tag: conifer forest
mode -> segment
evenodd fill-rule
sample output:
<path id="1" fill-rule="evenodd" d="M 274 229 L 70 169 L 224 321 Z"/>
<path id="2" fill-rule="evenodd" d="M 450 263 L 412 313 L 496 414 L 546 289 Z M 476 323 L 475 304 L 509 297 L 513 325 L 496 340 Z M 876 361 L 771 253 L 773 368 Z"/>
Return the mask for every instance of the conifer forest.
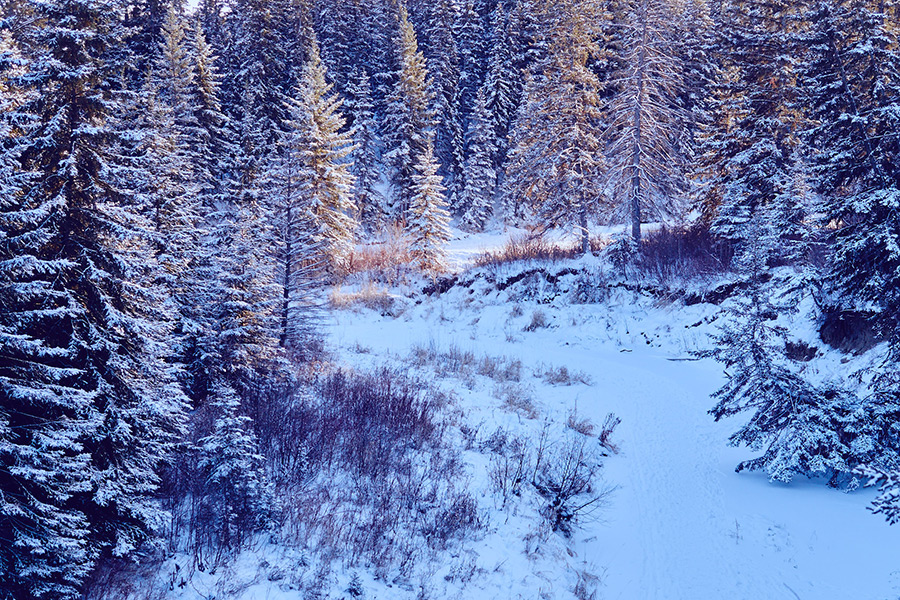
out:
<path id="1" fill-rule="evenodd" d="M 0 600 L 447 599 L 636 600 L 884 600 L 900 598 L 900 144 L 900 3 L 892 0 L 0 0 Z"/>

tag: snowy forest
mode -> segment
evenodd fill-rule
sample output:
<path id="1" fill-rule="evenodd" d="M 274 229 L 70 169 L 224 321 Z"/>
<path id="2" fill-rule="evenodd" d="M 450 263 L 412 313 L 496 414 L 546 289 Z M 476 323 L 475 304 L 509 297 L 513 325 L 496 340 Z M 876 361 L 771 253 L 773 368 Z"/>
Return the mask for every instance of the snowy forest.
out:
<path id="1" fill-rule="evenodd" d="M 871 587 L 841 588 L 829 552 L 896 554 L 900 499 L 900 5 L 892 0 L 107 0 L 0 0 L 0 600 L 291 598 L 883 598 L 900 596 L 897 566 L 878 563 L 844 574 Z M 799 565 L 772 582 L 739 568 L 703 575 L 729 557 L 754 556 L 762 572 L 781 562 Z M 692 521 L 678 491 L 709 499 L 709 516 Z M 686 531 L 699 554 L 675 557 Z M 771 517 L 798 498 L 805 494 L 794 517 Z M 692 480 L 701 461 L 710 479 Z M 693 580 L 666 580 L 667 568 Z"/>

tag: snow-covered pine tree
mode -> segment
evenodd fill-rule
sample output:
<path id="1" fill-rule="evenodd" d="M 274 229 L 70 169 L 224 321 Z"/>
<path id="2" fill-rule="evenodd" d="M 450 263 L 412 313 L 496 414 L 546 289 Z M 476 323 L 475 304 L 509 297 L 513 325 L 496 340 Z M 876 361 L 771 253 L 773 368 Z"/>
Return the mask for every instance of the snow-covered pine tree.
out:
<path id="1" fill-rule="evenodd" d="M 744 238 L 734 265 L 746 280 L 747 291 L 735 299 L 727 311 L 729 320 L 715 337 L 712 350 L 700 354 L 717 359 L 725 366 L 728 380 L 713 396 L 719 401 L 710 412 L 717 420 L 746 412 L 753 412 L 750 420 L 730 438 L 730 444 L 763 451 L 762 456 L 739 463 L 736 470 L 764 470 L 770 479 L 787 483 L 796 475 L 827 476 L 836 484 L 839 476 L 849 474 L 854 467 L 850 440 L 842 433 L 841 416 L 847 414 L 846 392 L 834 386 L 820 389 L 804 379 L 790 363 L 784 352 L 788 330 L 777 320 L 789 314 L 797 299 L 783 296 L 771 282 L 772 272 L 768 265 L 772 252 L 779 242 L 778 232 L 759 213 L 743 224 Z"/>
<path id="2" fill-rule="evenodd" d="M 283 146 L 294 156 L 299 168 L 299 182 L 303 187 L 307 205 L 315 221 L 314 239 L 320 247 L 321 259 L 333 269 L 340 268 L 352 250 L 357 223 L 353 215 L 357 209 L 353 203 L 354 180 L 348 159 L 353 149 L 350 137 L 345 131 L 345 121 L 341 113 L 342 101 L 331 92 L 331 85 L 327 84 L 325 67 L 320 58 L 316 41 L 312 40 L 305 72 L 296 92 L 296 97 L 290 101 L 290 121 L 286 123 L 288 131 Z"/>
<path id="3" fill-rule="evenodd" d="M 405 6 L 401 4 L 397 23 L 398 31 L 394 39 L 397 69 L 393 87 L 387 100 L 385 123 L 385 146 L 387 151 L 384 156 L 391 169 L 391 181 L 393 189 L 392 216 L 396 219 L 406 218 L 415 190 L 414 176 L 416 169 L 415 165 L 420 164 L 434 131 L 435 117 L 431 106 L 433 95 L 424 56 L 418 48 L 416 32 L 409 20 Z"/>
<path id="4" fill-rule="evenodd" d="M 352 164 L 351 171 L 355 178 L 353 202 L 357 210 L 357 219 L 361 226 L 371 231 L 376 230 L 383 224 L 386 210 L 383 197 L 379 189 L 381 178 L 379 151 L 378 129 L 369 77 L 364 70 L 358 69 L 350 76 L 344 108 L 352 124 L 354 150 L 351 154 Z"/>
<path id="5" fill-rule="evenodd" d="M 851 425 L 861 428 L 873 423 L 879 431 L 880 452 L 871 457 L 870 466 L 892 471 L 899 469 L 895 456 L 900 444 L 900 289 L 900 217 L 897 213 L 900 185 L 900 40 L 885 3 L 861 0 L 829 0 L 818 3 L 808 14 L 809 36 L 804 45 L 807 51 L 801 70 L 802 98 L 812 124 L 805 136 L 815 150 L 813 172 L 817 190 L 822 196 L 822 222 L 831 228 L 832 252 L 826 280 L 829 289 L 852 309 L 862 304 L 877 306 L 888 343 L 887 355 L 870 373 L 867 404 Z"/>
<path id="6" fill-rule="evenodd" d="M 44 363 L 54 363 L 53 350 L 28 329 L 27 321 L 41 315 L 40 305 L 28 306 L 29 273 L 43 262 L 31 254 L 27 237 L 36 233 L 45 237 L 49 232 L 41 231 L 40 222 L 54 208 L 52 199 L 28 203 L 23 195 L 35 183 L 37 174 L 24 168 L 21 156 L 25 148 L 15 142 L 28 133 L 35 116 L 20 109 L 29 100 L 28 91 L 17 80 L 30 66 L 5 26 L 0 44 L 0 302 L 4 308 L 0 317 L 0 489 L 4 490 L 0 508 L 0 540 L 0 596 L 5 600 L 16 598 L 75 598 L 82 579 L 88 574 L 97 551 L 88 544 L 88 520 L 82 512 L 67 504 L 72 495 L 90 489 L 90 456 L 80 442 L 97 427 L 97 415 L 91 406 L 90 397 L 63 380 L 65 368 L 47 368 L 33 358 L 42 357 Z M 41 300 L 40 289 L 49 285 L 36 285 L 32 299 Z"/>
<path id="7" fill-rule="evenodd" d="M 834 254 L 829 279 L 832 286 L 855 299 L 880 305 L 895 330 L 898 350 L 900 346 L 900 219 L 896 209 L 900 193 L 900 44 L 896 29 L 881 10 L 884 3 L 857 0 L 827 0 L 819 3 L 807 17 L 812 29 L 802 70 L 803 98 L 814 126 L 809 129 L 807 138 L 816 151 L 814 171 L 817 189 L 824 197 L 824 222 L 834 225 Z"/>
<path id="8" fill-rule="evenodd" d="M 237 150 L 234 140 L 234 132 L 221 104 L 221 78 L 212 46 L 207 40 L 202 21 L 198 18 L 194 28 L 193 58 L 195 77 L 193 92 L 194 96 L 195 118 L 198 128 L 196 137 L 191 140 L 195 162 L 195 169 L 204 212 L 209 212 L 221 198 L 228 186 L 229 179 L 233 174 L 235 167 L 233 163 Z"/>
<path id="9" fill-rule="evenodd" d="M 495 147 L 493 165 L 498 174 L 502 174 L 506 159 L 507 147 L 507 140 L 512 122 L 521 99 L 522 91 L 521 81 L 523 73 L 517 72 L 513 57 L 513 46 L 515 33 L 511 30 L 512 22 L 506 18 L 506 13 L 501 2 L 496 8 L 492 17 L 493 44 L 490 56 L 483 92 L 485 96 L 485 105 L 490 114 Z M 471 118 L 477 118 L 478 106 L 476 97 L 476 104 Z"/>
<path id="10" fill-rule="evenodd" d="M 227 113 L 236 121 L 242 122 L 242 143 L 245 152 L 259 167 L 276 147 L 287 115 L 286 102 L 299 79 L 308 43 L 307 34 L 311 28 L 302 26 L 306 13 L 305 1 L 298 3 L 293 0 L 232 0 L 225 16 L 229 51 L 223 55 L 223 101 Z"/>
<path id="11" fill-rule="evenodd" d="M 494 145 L 495 139 L 492 117 L 486 103 L 486 91 L 483 87 L 478 95 L 468 134 L 469 155 L 465 164 L 465 186 L 463 190 L 461 205 L 465 211 L 460 223 L 463 228 L 475 231 L 481 231 L 492 214 L 497 177 L 493 161 L 496 149 Z"/>
<path id="12" fill-rule="evenodd" d="M 127 166 L 115 163 L 118 132 L 110 127 L 109 116 L 120 109 L 112 93 L 114 64 L 109 57 L 121 43 L 122 6 L 107 0 L 28 2 L 32 17 L 22 34 L 29 44 L 27 55 L 33 58 L 21 80 L 26 100 L 7 115 L 13 125 L 13 138 L 4 140 L 4 170 L 35 176 L 1 177 L 6 187 L 0 205 L 0 329 L 0 405 L 3 413 L 0 470 L 4 499 L 0 513 L 0 530 L 6 542 L 0 548 L 4 592 L 16 598 L 77 598 L 79 583 L 100 553 L 126 556 L 151 535 L 160 513 L 152 497 L 158 484 L 157 467 L 168 457 L 183 420 L 182 397 L 163 359 L 169 328 L 153 311 L 160 303 L 143 276 L 151 249 L 144 243 L 149 227 L 131 203 L 130 191 L 121 188 Z"/>
<path id="13" fill-rule="evenodd" d="M 156 260 L 159 266 L 160 283 L 166 286 L 172 304 L 171 311 L 176 316 L 179 344 L 174 350 L 178 361 L 183 360 L 187 347 L 196 342 L 185 339 L 199 332 L 201 314 L 196 313 L 201 300 L 198 295 L 206 280 L 199 270 L 201 259 L 199 241 L 203 234 L 203 208 L 200 201 L 200 171 L 202 158 L 196 153 L 205 133 L 197 119 L 195 67 L 187 39 L 183 19 L 172 4 L 167 11 L 160 30 L 160 50 L 140 101 L 146 106 L 143 148 L 143 168 L 141 172 L 156 236 Z"/>
<path id="14" fill-rule="evenodd" d="M 265 195 L 261 189 L 257 173 L 248 166 L 243 166 L 231 181 L 226 194 L 209 216 L 210 224 L 209 247 L 206 251 L 212 258 L 211 269 L 215 276 L 211 338 L 204 346 L 209 349 L 209 363 L 216 368 L 211 375 L 213 385 L 220 381 L 228 383 L 244 398 L 252 392 L 258 373 L 266 372 L 277 378 L 277 366 L 282 359 L 278 326 L 282 295 L 277 276 L 277 265 L 274 255 L 275 237 Z M 252 160 L 239 146 L 236 164 L 253 165 Z"/>
<path id="15" fill-rule="evenodd" d="M 484 68 L 486 61 L 485 34 L 482 20 L 476 9 L 475 0 L 461 0 L 460 5 L 459 15 L 455 22 L 453 31 L 459 53 L 459 111 L 463 128 L 467 127 L 469 118 L 473 110 L 477 94 L 484 78 Z"/>
<path id="16" fill-rule="evenodd" d="M 221 255 L 228 250 L 220 246 L 222 219 L 231 203 L 230 194 L 236 187 L 238 147 L 234 140 L 236 135 L 220 104 L 220 80 L 213 51 L 206 38 L 199 16 L 195 26 L 192 60 L 195 76 L 192 92 L 196 135 L 189 140 L 197 189 L 197 208 L 203 219 L 197 230 L 196 267 L 198 275 L 194 290 L 196 319 L 195 328 L 185 339 L 183 376 L 189 394 L 197 406 L 203 406 L 211 392 L 213 381 L 222 366 L 216 363 L 220 354 L 215 351 L 216 324 L 224 292 L 221 286 Z"/>
<path id="17" fill-rule="evenodd" d="M 433 111 L 436 116 L 434 140 L 436 158 L 441 166 L 439 174 L 443 177 L 451 207 L 456 208 L 455 204 L 462 190 L 463 180 L 462 172 L 464 161 L 464 131 L 459 107 L 461 102 L 459 53 L 452 29 L 456 19 L 456 9 L 452 0 L 438 0 L 426 5 L 426 19 L 423 33 L 425 54 L 434 92 L 433 99 Z"/>
<path id="18" fill-rule="evenodd" d="M 682 65 L 677 62 L 679 36 L 674 13 L 668 1 L 630 0 L 619 3 L 616 18 L 623 54 L 620 59 L 622 68 L 611 80 L 616 89 L 607 111 L 606 148 L 616 203 L 618 219 L 630 223 L 632 236 L 636 243 L 641 241 L 641 224 L 645 219 L 664 220 L 679 216 L 682 212 L 682 204 L 679 200 L 686 189 L 685 160 L 679 143 L 687 118 L 678 101 L 683 92 Z"/>
<path id="19" fill-rule="evenodd" d="M 203 526 L 194 531 L 197 547 L 209 549 L 219 556 L 223 553 L 238 548 L 245 539 L 262 524 L 271 504 L 271 489 L 267 483 L 251 418 L 241 414 L 241 399 L 233 388 L 226 383 L 220 383 L 214 390 L 210 407 L 213 420 L 212 432 L 198 441 L 198 466 L 202 474 L 204 495 L 200 503 L 199 520 Z"/>
<path id="20" fill-rule="evenodd" d="M 426 272 L 435 273 L 446 269 L 446 246 L 451 237 L 449 226 L 450 216 L 444 196 L 445 189 L 437 172 L 438 166 L 429 140 L 424 153 L 416 165 L 416 173 L 413 177 L 415 191 L 408 213 L 407 229 L 410 240 L 410 253 L 421 269 Z"/>
<path id="21" fill-rule="evenodd" d="M 589 252 L 588 221 L 599 212 L 605 201 L 599 178 L 607 171 L 600 138 L 603 117 L 600 96 L 601 84 L 589 66 L 590 59 L 600 52 L 595 40 L 596 27 L 605 16 L 599 4 L 582 0 L 563 0 L 555 3 L 545 2 L 543 14 L 549 28 L 550 43 L 549 56 L 541 72 L 527 77 L 525 99 L 520 107 L 510 139 L 511 147 L 506 175 L 507 188 L 504 201 L 508 215 L 519 215 L 524 205 L 535 210 L 544 225 L 575 225 L 579 231 L 583 252 Z"/>
<path id="22" fill-rule="evenodd" d="M 794 132 L 799 126 L 799 114 L 792 109 L 796 92 L 792 70 L 795 37 L 792 30 L 798 4 L 782 0 L 760 5 L 739 0 L 725 0 L 714 15 L 718 41 L 713 51 L 724 58 L 713 87 L 712 115 L 702 136 L 695 179 L 702 184 L 697 192 L 701 199 L 701 209 L 716 235 L 739 244 L 744 235 L 742 227 L 748 217 L 783 191 L 790 180 L 791 160 L 796 142 Z"/>

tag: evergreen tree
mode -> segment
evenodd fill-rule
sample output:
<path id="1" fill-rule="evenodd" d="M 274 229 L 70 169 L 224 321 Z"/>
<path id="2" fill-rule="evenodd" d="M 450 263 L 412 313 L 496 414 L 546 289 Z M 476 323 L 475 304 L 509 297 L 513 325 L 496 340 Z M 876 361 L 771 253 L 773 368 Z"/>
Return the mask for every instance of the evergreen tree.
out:
<path id="1" fill-rule="evenodd" d="M 378 129 L 369 78 L 364 70 L 358 70 L 351 76 L 344 107 L 352 122 L 353 139 L 352 166 L 351 171 L 355 178 L 353 202 L 357 209 L 357 219 L 361 226 L 370 230 L 375 230 L 383 223 L 385 215 L 384 199 L 379 189 L 381 178 L 380 163 L 378 155 L 379 145 L 377 134 Z"/>
<path id="2" fill-rule="evenodd" d="M 150 178 L 145 186 L 155 231 L 160 276 L 173 302 L 172 311 L 179 316 L 178 328 L 182 338 L 197 330 L 199 316 L 195 310 L 198 305 L 196 293 L 203 285 L 203 278 L 198 269 L 201 258 L 198 254 L 203 214 L 199 199 L 200 188 L 198 178 L 201 158 L 195 152 L 203 132 L 198 122 L 195 90 L 195 65 L 189 51 L 183 20 L 172 6 L 167 12 L 161 28 L 160 52 L 144 94 L 143 102 L 148 120 L 143 130 L 146 139 L 143 144 L 144 158 L 142 176 Z M 183 359 L 184 347 L 175 352 Z"/>
<path id="3" fill-rule="evenodd" d="M 484 88 L 479 93 L 468 136 L 469 156 L 465 165 L 465 187 L 463 191 L 461 204 L 465 211 L 461 223 L 462 227 L 476 231 L 482 230 L 491 215 L 496 183 L 496 172 L 493 165 L 493 157 L 495 153 L 494 138 L 494 131 L 486 102 Z"/>
<path id="4" fill-rule="evenodd" d="M 213 416 L 213 431 L 198 441 L 199 457 L 198 465 L 204 481 L 204 497 L 201 502 L 200 517 L 211 525 L 207 539 L 198 540 L 200 544 L 210 546 L 219 552 L 236 549 L 263 521 L 271 501 L 271 490 L 267 484 L 258 449 L 258 442 L 253 432 L 251 418 L 240 414 L 241 403 L 238 395 L 228 384 L 220 384 L 216 389 L 210 406 Z"/>
<path id="5" fill-rule="evenodd" d="M 588 220 L 598 213 L 603 197 L 600 182 L 605 167 L 599 133 L 602 121 L 599 81 L 588 65 L 589 59 L 599 51 L 595 41 L 595 26 L 602 17 L 597 4 L 580 0 L 565 0 L 544 6 L 544 15 L 550 26 L 552 43 L 549 57 L 541 73 L 529 76 L 526 83 L 525 102 L 521 105 L 511 137 L 511 152 L 506 174 L 507 188 L 505 202 L 508 213 L 519 214 L 523 205 L 532 206 L 543 223 L 550 225 L 576 224 L 581 237 L 583 252 L 589 252 Z"/>
<path id="6" fill-rule="evenodd" d="M 747 411 L 754 411 L 753 418 L 729 439 L 733 445 L 746 445 L 755 450 L 764 449 L 764 456 L 739 464 L 737 470 L 765 469 L 771 479 L 789 483 L 795 474 L 823 474 L 827 468 L 842 467 L 840 441 L 832 426 L 830 412 L 833 408 L 822 393 L 789 368 L 782 354 L 788 331 L 773 320 L 788 309 L 789 303 L 777 304 L 766 284 L 772 276 L 767 262 L 773 246 L 769 227 L 758 217 L 746 222 L 747 238 L 736 261 L 737 270 L 747 279 L 748 291 L 728 311 L 730 320 L 716 337 L 713 350 L 702 354 L 720 360 L 728 370 L 728 382 L 713 395 L 720 401 L 711 412 L 717 420 Z"/>
<path id="7" fill-rule="evenodd" d="M 415 187 L 415 194 L 411 202 L 407 226 L 410 237 L 410 253 L 421 269 L 428 272 L 437 272 L 446 269 L 445 248 L 451 237 L 448 226 L 450 218 L 443 192 L 446 191 L 437 172 L 438 167 L 430 143 L 426 147 L 425 153 L 416 165 L 417 174 L 413 176 Z"/>
<path id="8" fill-rule="evenodd" d="M 807 136 L 816 151 L 814 172 L 818 190 L 824 197 L 824 221 L 835 226 L 833 265 L 829 280 L 835 288 L 858 300 L 875 302 L 882 307 L 895 330 L 900 332 L 900 222 L 896 208 L 900 193 L 900 55 L 900 41 L 878 2 L 832 0 L 819 3 L 808 18 L 813 28 L 807 45 L 809 52 L 802 71 L 804 98 L 814 124 Z"/>
<path id="9" fill-rule="evenodd" d="M 679 146 L 680 136 L 685 127 L 686 116 L 678 104 L 685 83 L 681 80 L 684 66 L 677 62 L 677 28 L 672 27 L 676 19 L 667 1 L 636 0 L 621 3 L 617 21 L 623 40 L 622 68 L 614 79 L 616 91 L 608 110 L 607 151 L 616 198 L 623 216 L 627 215 L 634 241 L 641 242 L 641 222 L 646 219 L 659 220 L 680 215 L 681 207 L 678 198 L 686 189 L 684 157 Z"/>
<path id="10" fill-rule="evenodd" d="M 290 106 L 292 118 L 289 124 L 289 136 L 285 144 L 298 162 L 300 183 L 305 189 L 308 205 L 316 224 L 315 238 L 321 248 L 324 260 L 333 267 L 341 265 L 351 251 L 357 224 L 352 215 L 356 210 L 352 200 L 354 181 L 347 159 L 353 149 L 350 137 L 344 132 L 345 122 L 340 112 L 342 103 L 337 96 L 330 94 L 331 86 L 326 83 L 326 72 L 318 52 L 317 43 L 313 40 L 305 75 Z"/>
<path id="11" fill-rule="evenodd" d="M 77 598 L 79 583 L 100 553 L 126 556 L 151 535 L 161 513 L 152 498 L 158 484 L 157 470 L 180 432 L 183 416 L 182 398 L 163 360 L 169 328 L 153 310 L 161 304 L 153 289 L 148 289 L 144 266 L 151 254 L 144 242 L 148 228 L 121 185 L 130 179 L 112 151 L 119 143 L 108 117 L 120 109 L 112 92 L 111 53 L 121 45 L 121 6 L 105 0 L 31 2 L 34 19 L 25 34 L 33 60 L 22 79 L 26 101 L 7 115 L 14 126 L 6 131 L 4 168 L 22 175 L 1 177 L 7 186 L 0 205 L 0 347 L 0 401 L 2 407 L 0 479 L 4 495 L 0 516 L 2 577 L 4 594 L 17 598 Z"/>
<path id="12" fill-rule="evenodd" d="M 405 218 L 415 191 L 414 177 L 416 165 L 420 163 L 428 145 L 435 125 L 431 102 L 433 97 L 424 56 L 419 50 L 416 35 L 405 8 L 401 5 L 399 12 L 398 35 L 395 40 L 396 61 L 398 68 L 387 106 L 385 144 L 387 151 L 385 158 L 391 168 L 391 181 L 395 197 L 392 208 L 393 216 L 399 219 Z"/>
<path id="13" fill-rule="evenodd" d="M 435 131 L 435 155 L 441 167 L 439 171 L 448 190 L 449 203 L 454 209 L 463 184 L 462 172 L 464 160 L 464 132 L 459 109 L 461 101 L 459 58 L 459 53 L 453 34 L 456 12 L 452 0 L 438 0 L 427 5 L 424 32 L 424 48 L 429 72 L 432 76 L 433 98 L 433 112 L 436 116 Z"/>
<path id="14" fill-rule="evenodd" d="M 700 193 L 703 211 L 717 236 L 738 243 L 745 237 L 745 225 L 757 209 L 772 202 L 790 182 L 791 162 L 796 142 L 793 132 L 799 125 L 799 116 L 794 110 L 796 90 L 791 69 L 794 39 L 791 32 L 796 18 L 795 3 L 780 0 L 766 5 L 757 5 L 738 0 L 723 1 L 716 18 L 716 29 L 719 33 L 718 50 L 725 57 L 713 89 L 713 114 L 702 140 L 697 180 L 702 182 Z"/>
<path id="15" fill-rule="evenodd" d="M 498 4 L 493 15 L 492 24 L 494 42 L 491 53 L 485 83 L 483 87 L 486 107 L 490 115 L 495 148 L 494 167 L 502 173 L 507 151 L 507 138 L 522 95 L 521 73 L 516 71 L 513 56 L 514 33 L 511 28 L 511 21 L 506 20 L 502 4 Z M 472 118 L 477 118 L 477 104 Z"/>
<path id="16" fill-rule="evenodd" d="M 486 53 L 484 28 L 481 18 L 476 9 L 474 0 L 461 0 L 460 13 L 454 24 L 454 36 L 459 50 L 459 105 L 458 109 L 462 117 L 461 122 L 463 128 L 467 127 L 468 119 L 472 112 L 478 91 L 484 79 L 484 69 Z"/>

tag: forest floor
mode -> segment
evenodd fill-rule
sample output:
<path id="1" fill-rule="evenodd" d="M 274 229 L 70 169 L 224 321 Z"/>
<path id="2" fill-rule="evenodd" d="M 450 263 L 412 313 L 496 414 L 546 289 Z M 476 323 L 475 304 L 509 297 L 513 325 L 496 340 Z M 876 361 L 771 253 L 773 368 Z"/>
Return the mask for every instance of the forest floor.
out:
<path id="1" fill-rule="evenodd" d="M 464 352 L 519 362 L 531 378 L 522 378 L 531 407 L 512 406 L 485 377 L 457 377 L 438 367 L 433 375 L 441 386 L 455 393 L 461 424 L 485 437 L 497 428 L 535 438 L 542 427 L 562 428 L 571 415 L 599 426 L 610 411 L 623 420 L 612 436 L 619 452 L 604 459 L 602 484 L 612 490 L 603 507 L 577 526 L 570 540 L 554 532 L 543 544 L 558 550 L 534 556 L 529 544 L 535 514 L 522 510 L 519 525 L 489 500 L 489 476 L 483 457 L 470 458 L 471 486 L 484 496 L 488 535 L 467 547 L 480 572 L 462 589 L 434 589 L 434 597 L 489 598 L 571 598 L 580 573 L 596 575 L 597 598 L 681 600 L 721 599 L 884 600 L 900 596 L 900 527 L 891 527 L 865 509 L 874 494 L 869 489 L 846 493 L 827 488 L 823 481 L 796 480 L 789 485 L 769 483 L 763 474 L 734 472 L 735 464 L 754 455 L 752 449 L 728 447 L 727 439 L 744 417 L 717 423 L 706 413 L 714 403 L 710 396 L 724 381 L 721 366 L 710 360 L 696 360 L 690 352 L 708 345 L 720 307 L 704 304 L 665 303 L 634 291 L 620 290 L 601 303 L 575 304 L 558 293 L 565 280 L 551 289 L 545 283 L 513 285 L 502 291 L 476 277 L 474 283 L 454 286 L 440 295 L 394 290 L 396 306 L 385 314 L 362 307 L 334 312 L 328 331 L 329 346 L 348 366 L 367 367 L 386 363 L 403 366 L 405 358 L 425 348 L 435 355 Z M 502 241 L 485 236 L 455 240 L 452 254 L 461 268 L 477 246 L 487 248 Z M 561 366 L 588 384 L 552 385 L 541 375 Z M 489 270 L 488 279 L 508 281 L 531 265 L 503 265 Z M 594 259 L 582 259 L 540 267 L 549 270 L 596 268 Z"/>
<path id="2" fill-rule="evenodd" d="M 268 535 L 221 570 L 183 575 L 191 557 L 172 556 L 154 578 L 171 573 L 174 588 L 166 580 L 147 584 L 160 592 L 139 597 L 194 599 L 339 600 L 888 600 L 900 596 L 900 531 L 866 509 L 875 494 L 870 488 L 847 493 L 828 488 L 822 480 L 796 480 L 789 485 L 769 483 L 762 473 L 735 473 L 736 464 L 754 456 L 753 449 L 729 447 L 728 439 L 747 415 L 716 423 L 707 412 L 715 404 L 710 396 L 725 380 L 721 365 L 694 353 L 709 346 L 723 314 L 723 306 L 664 294 L 602 274 L 610 267 L 594 256 L 548 262 L 529 261 L 472 267 L 480 252 L 504 245 L 509 233 L 457 236 L 450 247 L 454 273 L 437 283 L 412 275 L 390 284 L 364 274 L 330 290 L 331 309 L 325 314 L 325 346 L 332 367 L 364 372 L 386 367 L 425 382 L 449 399 L 440 411 L 452 447 L 459 453 L 465 490 L 475 499 L 482 527 L 474 534 L 416 558 L 412 571 L 382 574 L 366 560 L 352 564 L 347 557 L 317 558 L 315 545 L 288 546 Z M 590 489 L 569 499 L 571 507 L 598 499 L 578 516 L 570 535 L 552 529 L 547 498 L 525 479 L 516 493 L 501 493 L 501 467 L 514 463 L 515 447 L 545 455 L 544 464 L 565 462 L 567 450 L 582 448 L 586 463 L 602 465 Z M 821 351 L 805 368 L 828 378 L 852 372 L 865 357 L 849 357 L 827 348 L 801 320 L 793 334 Z M 600 433 L 611 412 L 622 420 L 603 446 Z M 716 280 L 688 283 L 709 290 Z M 579 296 L 584 290 L 598 295 L 587 300 Z"/>

